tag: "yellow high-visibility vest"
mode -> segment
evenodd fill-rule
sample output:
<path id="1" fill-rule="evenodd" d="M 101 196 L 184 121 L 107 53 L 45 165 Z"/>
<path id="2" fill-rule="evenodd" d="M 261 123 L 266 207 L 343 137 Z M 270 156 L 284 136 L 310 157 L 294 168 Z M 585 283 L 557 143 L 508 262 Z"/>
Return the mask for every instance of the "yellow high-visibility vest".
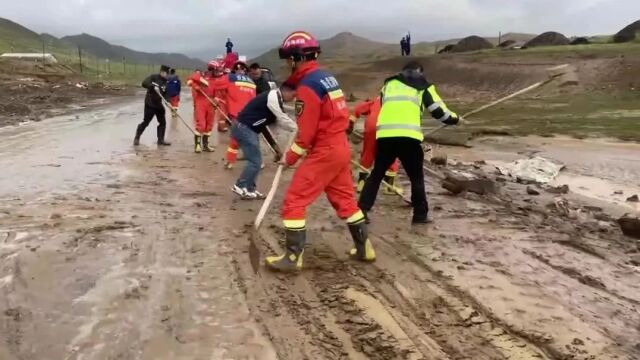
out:
<path id="1" fill-rule="evenodd" d="M 376 139 L 394 137 L 405 137 L 423 141 L 424 137 L 421 127 L 421 120 L 423 109 L 423 98 L 424 90 L 419 90 L 405 84 L 398 80 L 390 80 L 384 87 L 382 91 L 382 107 L 378 119 L 376 135 Z"/>

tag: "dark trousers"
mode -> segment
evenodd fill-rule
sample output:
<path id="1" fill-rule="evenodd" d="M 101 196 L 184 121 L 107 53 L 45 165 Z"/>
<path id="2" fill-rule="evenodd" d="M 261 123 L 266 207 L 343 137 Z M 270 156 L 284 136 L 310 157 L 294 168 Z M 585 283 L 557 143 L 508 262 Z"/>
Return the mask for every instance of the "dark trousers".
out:
<path id="1" fill-rule="evenodd" d="M 414 212 L 414 219 L 419 219 L 426 218 L 428 211 L 428 205 L 425 188 L 423 163 L 424 159 L 424 153 L 420 141 L 405 137 L 393 137 L 391 138 L 383 138 L 376 140 L 377 147 L 374 168 L 371 174 L 368 178 L 362 191 L 359 202 L 359 207 L 365 211 L 370 211 L 374 204 L 382 181 L 388 168 L 392 165 L 396 158 L 398 158 L 410 179 L 411 183 L 411 199 Z"/>
<path id="2" fill-rule="evenodd" d="M 155 116 L 158 122 L 157 133 L 157 137 L 159 142 L 165 141 L 166 121 L 166 112 L 164 107 L 152 107 L 145 105 L 143 121 L 138 125 L 136 133 L 136 138 L 139 138 Z"/>

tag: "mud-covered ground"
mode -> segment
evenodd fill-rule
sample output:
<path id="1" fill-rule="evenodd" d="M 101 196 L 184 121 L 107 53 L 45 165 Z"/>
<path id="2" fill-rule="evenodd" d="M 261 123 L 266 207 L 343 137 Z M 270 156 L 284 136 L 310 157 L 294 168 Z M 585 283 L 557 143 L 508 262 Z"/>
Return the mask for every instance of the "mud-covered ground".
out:
<path id="1" fill-rule="evenodd" d="M 632 206 L 593 196 L 552 194 L 540 187 L 538 196 L 527 194 L 526 186 L 495 175 L 490 160 L 509 160 L 498 149 L 517 154 L 513 148 L 489 143 L 478 145 L 486 163 L 460 150 L 437 148 L 464 161 L 447 169 L 488 176 L 499 186 L 499 193 L 449 195 L 429 176 L 430 201 L 437 223 L 426 227 L 411 227 L 409 210 L 399 198 L 382 196 L 372 215 L 371 238 L 379 256 L 372 266 L 349 262 L 344 252 L 351 247 L 347 229 L 334 215 L 325 198 L 310 208 L 306 269 L 296 277 L 269 273 L 253 274 L 248 257 L 248 228 L 261 204 L 236 200 L 228 190 L 240 170 L 222 171 L 225 135 L 215 154 L 192 154 L 190 135 L 177 123 L 171 124 L 173 147 L 158 149 L 153 144 L 154 127 L 149 128 L 138 151 L 130 145 L 135 125 L 140 119 L 142 107 L 140 99 L 19 127 L 0 129 L 0 347 L 0 359 L 556 359 L 640 359 L 640 250 L 638 241 L 623 236 L 614 221 L 621 212 L 636 212 Z M 260 246 L 263 256 L 281 250 L 282 233 L 278 215 L 284 184 L 264 225 Z M 566 176 L 576 175 L 612 148 L 606 146 L 579 164 L 569 165 Z M 265 191 L 275 168 L 269 165 L 260 183 Z M 590 175 L 612 182 L 617 178 L 605 170 Z M 553 152 L 539 143 L 526 143 L 521 150 L 539 149 Z M 189 120 L 191 104 L 187 103 L 180 112 Z M 432 168 L 438 175 L 446 169 Z M 632 189 L 633 182 L 620 181 Z"/>
<path id="2" fill-rule="evenodd" d="M 69 113 L 85 108 L 103 104 L 118 98 L 132 95 L 135 90 L 128 86 L 106 84 L 78 76 L 59 66 L 50 69 L 46 72 L 31 67 L 14 69 L 12 62 L 2 61 L 0 65 L 0 116 L 0 127 L 19 124 L 46 119 L 55 116 Z"/>

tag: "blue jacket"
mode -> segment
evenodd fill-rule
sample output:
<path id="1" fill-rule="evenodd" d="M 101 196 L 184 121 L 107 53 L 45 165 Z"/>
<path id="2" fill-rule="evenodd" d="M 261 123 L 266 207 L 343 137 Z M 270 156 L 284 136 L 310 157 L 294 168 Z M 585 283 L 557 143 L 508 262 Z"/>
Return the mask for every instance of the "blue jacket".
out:
<path id="1" fill-rule="evenodd" d="M 178 76 L 177 75 L 173 75 L 168 78 L 167 85 L 167 95 L 169 98 L 174 97 L 180 95 L 181 89 L 181 82 Z"/>

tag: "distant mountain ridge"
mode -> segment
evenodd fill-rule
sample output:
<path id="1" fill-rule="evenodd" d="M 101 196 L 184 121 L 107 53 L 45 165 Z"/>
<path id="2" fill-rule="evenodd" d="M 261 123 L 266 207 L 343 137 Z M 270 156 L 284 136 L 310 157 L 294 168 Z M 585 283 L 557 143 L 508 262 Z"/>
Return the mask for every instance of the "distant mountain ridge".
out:
<path id="1" fill-rule="evenodd" d="M 192 58 L 182 54 L 172 53 L 150 53 L 136 51 L 123 46 L 113 45 L 102 39 L 88 34 L 84 34 L 59 38 L 49 34 L 39 34 L 23 26 L 8 19 L 0 18 L 0 53 L 9 52 L 42 52 L 44 43 L 46 52 L 51 53 L 58 57 L 66 58 L 76 56 L 78 47 L 89 56 L 121 62 L 124 57 L 129 64 L 154 65 L 164 64 L 178 68 L 189 69 L 201 68 L 206 65 L 204 61 Z"/>

